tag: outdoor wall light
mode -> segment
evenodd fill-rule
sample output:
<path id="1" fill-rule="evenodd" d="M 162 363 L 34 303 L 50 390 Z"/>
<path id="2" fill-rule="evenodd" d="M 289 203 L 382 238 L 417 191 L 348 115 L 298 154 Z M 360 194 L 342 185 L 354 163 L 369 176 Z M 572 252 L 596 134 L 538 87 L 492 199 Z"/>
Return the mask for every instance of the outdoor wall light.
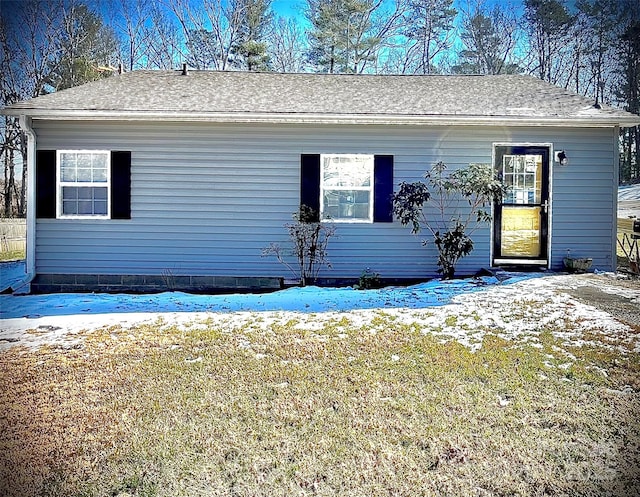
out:
<path id="1" fill-rule="evenodd" d="M 555 162 L 556 162 L 563 166 L 568 165 L 569 161 L 569 160 L 565 152 L 565 151 L 562 150 L 560 151 L 555 152 Z"/>

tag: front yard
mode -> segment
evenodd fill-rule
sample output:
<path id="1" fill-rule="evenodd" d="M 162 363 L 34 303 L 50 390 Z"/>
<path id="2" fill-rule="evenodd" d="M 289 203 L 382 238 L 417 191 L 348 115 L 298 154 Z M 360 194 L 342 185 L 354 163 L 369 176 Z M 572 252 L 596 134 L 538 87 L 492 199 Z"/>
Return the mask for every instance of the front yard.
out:
<path id="1" fill-rule="evenodd" d="M 640 494 L 640 327 L 630 322 L 626 325 L 572 297 L 563 289 L 528 280 L 462 296 L 448 306 L 417 309 L 398 308 L 326 313 L 213 313 L 175 322 L 162 318 L 129 326 L 113 325 L 74 333 L 71 340 L 33 347 L 13 346 L 0 353 L 0 496 L 140 496 L 445 495 L 449 496 L 636 495 Z M 35 337 L 50 332 L 43 326 L 28 332 Z M 630 306 L 640 294 L 630 286 Z M 582 283 L 576 279 L 567 284 L 574 292 Z M 595 287 L 605 288 L 596 278 Z"/>

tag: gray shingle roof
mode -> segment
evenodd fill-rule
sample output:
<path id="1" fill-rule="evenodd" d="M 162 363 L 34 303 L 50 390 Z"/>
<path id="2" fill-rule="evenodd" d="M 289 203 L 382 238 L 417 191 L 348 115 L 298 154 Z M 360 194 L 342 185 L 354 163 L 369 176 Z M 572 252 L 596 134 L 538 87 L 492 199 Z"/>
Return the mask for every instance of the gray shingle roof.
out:
<path id="1" fill-rule="evenodd" d="M 162 118 L 230 120 L 357 121 L 398 122 L 402 120 L 420 122 L 446 118 L 454 122 L 476 121 L 485 122 L 504 120 L 532 124 L 563 123 L 567 124 L 630 125 L 640 123 L 640 117 L 609 107 L 595 108 L 591 100 L 529 76 L 517 75 L 482 76 L 412 76 L 299 74 L 193 71 L 183 76 L 180 71 L 135 71 L 17 103 L 5 109 L 4 113 L 46 117 Z"/>

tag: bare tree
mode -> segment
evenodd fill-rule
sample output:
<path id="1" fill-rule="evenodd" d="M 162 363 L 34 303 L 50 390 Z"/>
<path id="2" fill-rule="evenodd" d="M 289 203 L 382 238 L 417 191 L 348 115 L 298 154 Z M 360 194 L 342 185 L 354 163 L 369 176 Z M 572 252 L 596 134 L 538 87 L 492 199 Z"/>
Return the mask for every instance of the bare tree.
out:
<path id="1" fill-rule="evenodd" d="M 150 22 L 144 27 L 146 34 L 144 37 L 145 43 L 144 52 L 146 56 L 144 68 L 153 69 L 170 69 L 176 67 L 183 59 L 183 52 L 182 50 L 183 40 L 180 34 L 180 28 L 175 23 L 171 16 L 161 3 L 152 2 Z"/>
<path id="2" fill-rule="evenodd" d="M 113 59 L 115 42 L 112 32 L 103 25 L 101 18 L 77 0 L 12 0 L 3 2 L 0 12 L 0 44 L 2 55 L 0 62 L 0 105 L 5 106 L 26 99 L 98 78 L 110 73 L 107 67 Z M 22 166 L 26 153 L 26 137 L 15 117 L 2 116 L 0 130 L 0 161 L 3 166 L 5 179 L 2 194 L 2 208 L 4 215 L 25 215 L 26 181 L 27 170 Z M 18 175 L 22 180 L 18 186 Z"/>
<path id="3" fill-rule="evenodd" d="M 62 2 L 55 0 L 30 0 L 28 1 L 10 1 L 3 3 L 0 15 L 0 106 L 10 105 L 18 101 L 43 94 L 52 90 L 49 84 L 50 64 L 60 54 L 61 48 L 58 35 L 62 19 Z M 3 165 L 2 212 L 4 216 L 24 216 L 26 212 L 26 168 L 21 166 L 26 155 L 26 137 L 21 129 L 17 118 L 3 115 L 0 122 L 0 160 Z M 16 179 L 16 165 L 19 165 L 18 173 L 21 178 L 19 185 Z"/>
<path id="4" fill-rule="evenodd" d="M 378 2 L 371 7 L 369 15 L 371 19 L 371 31 L 375 40 L 377 40 L 377 44 L 368 46 L 364 54 L 363 60 L 367 61 L 360 72 L 371 69 L 376 73 L 381 72 L 379 69 L 384 62 L 390 50 L 399 43 L 395 40 L 400 34 L 405 22 L 407 10 L 407 4 L 405 0 L 396 0 L 392 3 Z"/>
<path id="5" fill-rule="evenodd" d="M 60 52 L 49 61 L 47 83 L 57 90 L 68 88 L 111 75 L 117 60 L 118 46 L 117 40 L 112 29 L 103 23 L 102 18 L 83 3 L 74 1 L 62 2 L 62 13 L 61 22 L 57 36 Z"/>
<path id="6" fill-rule="evenodd" d="M 107 22 L 113 29 L 119 41 L 119 59 L 125 69 L 131 70 L 145 66 L 147 39 L 149 32 L 147 25 L 151 22 L 153 2 L 149 0 L 106 0 Z"/>
<path id="7" fill-rule="evenodd" d="M 112 26 L 119 41 L 119 58 L 124 70 L 147 69 L 169 69 L 177 67 L 183 58 L 181 29 L 163 1 L 153 0 L 95 0 L 106 7 L 102 9 L 106 17 L 105 22 Z"/>
<path id="8" fill-rule="evenodd" d="M 616 72 L 615 61 L 615 48 L 616 42 L 623 34 L 617 29 L 618 23 L 617 13 L 619 4 L 617 0 L 579 0 L 576 5 L 578 10 L 576 18 L 577 31 L 575 36 L 576 56 L 574 80 L 576 92 L 594 96 L 596 105 L 606 100 L 611 101 L 611 95 L 605 97 L 605 90 L 613 87 L 609 82 Z"/>
<path id="9" fill-rule="evenodd" d="M 235 62 L 233 50 L 240 38 L 243 5 L 241 0 L 169 0 L 170 9 L 177 18 L 182 31 L 186 46 L 185 60 L 196 69 L 208 69 L 225 70 L 233 66 Z"/>
<path id="10" fill-rule="evenodd" d="M 274 71 L 281 72 L 304 72 L 306 65 L 306 60 L 304 50 L 304 33 L 297 22 L 292 19 L 287 19 L 280 17 L 274 20 L 274 24 L 269 39 L 269 52 L 271 59 L 271 64 Z"/>

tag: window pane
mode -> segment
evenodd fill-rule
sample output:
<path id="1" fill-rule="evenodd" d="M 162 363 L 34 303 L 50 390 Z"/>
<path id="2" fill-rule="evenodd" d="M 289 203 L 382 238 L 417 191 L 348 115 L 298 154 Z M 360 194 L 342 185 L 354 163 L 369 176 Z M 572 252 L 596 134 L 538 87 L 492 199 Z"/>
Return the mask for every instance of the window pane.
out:
<path id="1" fill-rule="evenodd" d="M 538 158 L 541 156 L 537 155 L 525 155 L 524 157 L 525 167 L 525 171 L 528 173 L 535 173 L 537 170 L 537 164 Z"/>
<path id="2" fill-rule="evenodd" d="M 78 199 L 83 200 L 92 200 L 93 198 L 93 188 L 89 187 L 79 187 L 78 189 L 77 187 L 78 193 Z"/>
<path id="3" fill-rule="evenodd" d="M 344 187 L 367 187 L 371 185 L 371 178 L 373 167 L 373 156 L 367 156 L 358 157 L 354 156 L 329 156 L 324 158 L 323 171 L 323 175 L 322 179 L 325 187 L 337 186 Z"/>
<path id="4" fill-rule="evenodd" d="M 326 161 L 323 173 L 323 181 L 326 186 L 338 186 L 340 181 L 339 165 L 331 161 Z"/>
<path id="5" fill-rule="evenodd" d="M 505 174 L 514 172 L 514 158 L 513 156 L 505 155 L 503 161 L 503 171 Z"/>
<path id="6" fill-rule="evenodd" d="M 107 172 L 106 168 L 102 169 L 94 169 L 93 172 L 93 181 L 96 182 L 107 182 Z"/>
<path id="7" fill-rule="evenodd" d="M 513 164 L 514 166 L 514 172 L 519 173 L 520 173 L 524 172 L 525 168 L 525 161 L 523 156 L 516 156 L 515 155 Z"/>
<path id="8" fill-rule="evenodd" d="M 92 180 L 92 172 L 90 168 L 81 168 L 79 167 L 77 171 L 77 182 L 91 182 Z"/>
<path id="9" fill-rule="evenodd" d="M 514 179 L 512 174 L 506 174 L 503 179 L 504 185 L 508 188 L 512 187 Z"/>
<path id="10" fill-rule="evenodd" d="M 107 202 L 105 201 L 95 201 L 94 204 L 94 214 L 99 215 L 107 215 Z"/>
<path id="11" fill-rule="evenodd" d="M 81 153 L 77 154 L 77 166 L 78 168 L 87 169 L 91 169 L 92 165 L 91 166 L 92 161 L 91 160 L 92 154 L 88 153 Z"/>
<path id="12" fill-rule="evenodd" d="M 62 190 L 63 192 L 62 197 L 63 195 L 63 200 L 77 200 L 78 198 L 78 188 L 76 187 L 69 187 L 65 186 Z"/>
<path id="13" fill-rule="evenodd" d="M 63 204 L 63 215 L 107 215 L 108 211 L 107 192 L 107 187 L 70 187 L 66 186 L 62 188 Z"/>
<path id="14" fill-rule="evenodd" d="M 66 181 L 72 182 L 76 181 L 77 176 L 76 173 L 76 154 L 68 153 L 62 153 L 60 156 L 61 175 L 62 181 L 68 182 Z"/>
<path id="15" fill-rule="evenodd" d="M 93 171 L 93 182 L 107 182 L 107 156 L 104 154 L 94 154 L 92 159 Z"/>
<path id="16" fill-rule="evenodd" d="M 369 201 L 370 191 L 344 190 L 325 190 L 324 195 L 324 205 L 323 218 L 346 219 L 369 220 Z"/>
<path id="17" fill-rule="evenodd" d="M 368 164 L 360 162 L 355 164 L 353 168 L 348 171 L 348 176 L 351 181 L 349 186 L 358 186 L 365 187 L 371 185 L 371 168 Z"/>
<path id="18" fill-rule="evenodd" d="M 78 202 L 78 214 L 82 214 L 86 215 L 93 214 L 93 202 L 91 201 L 86 201 L 82 200 Z"/>
<path id="19" fill-rule="evenodd" d="M 77 210 L 77 202 L 75 201 L 63 201 L 63 214 L 66 215 L 74 215 L 78 213 Z"/>
<path id="20" fill-rule="evenodd" d="M 98 154 L 93 154 L 92 158 L 93 168 L 96 170 L 105 170 L 106 172 L 107 162 L 107 155 L 102 153 Z"/>
<path id="21" fill-rule="evenodd" d="M 526 174 L 525 177 L 525 187 L 528 189 L 533 189 L 535 186 L 535 174 Z"/>
<path id="22" fill-rule="evenodd" d="M 106 200 L 107 198 L 107 188 L 101 187 L 96 187 L 92 190 L 94 190 L 94 199 L 97 200 Z"/>
<path id="23" fill-rule="evenodd" d="M 528 207 L 506 207 L 502 209 L 501 230 L 501 252 L 504 256 L 519 257 L 539 257 L 541 253 L 540 226 L 540 207 L 526 208 Z"/>
<path id="24" fill-rule="evenodd" d="M 62 181 L 67 182 L 74 182 L 77 180 L 77 176 L 75 167 L 68 166 L 70 167 L 63 167 L 61 177 L 62 175 Z"/>

